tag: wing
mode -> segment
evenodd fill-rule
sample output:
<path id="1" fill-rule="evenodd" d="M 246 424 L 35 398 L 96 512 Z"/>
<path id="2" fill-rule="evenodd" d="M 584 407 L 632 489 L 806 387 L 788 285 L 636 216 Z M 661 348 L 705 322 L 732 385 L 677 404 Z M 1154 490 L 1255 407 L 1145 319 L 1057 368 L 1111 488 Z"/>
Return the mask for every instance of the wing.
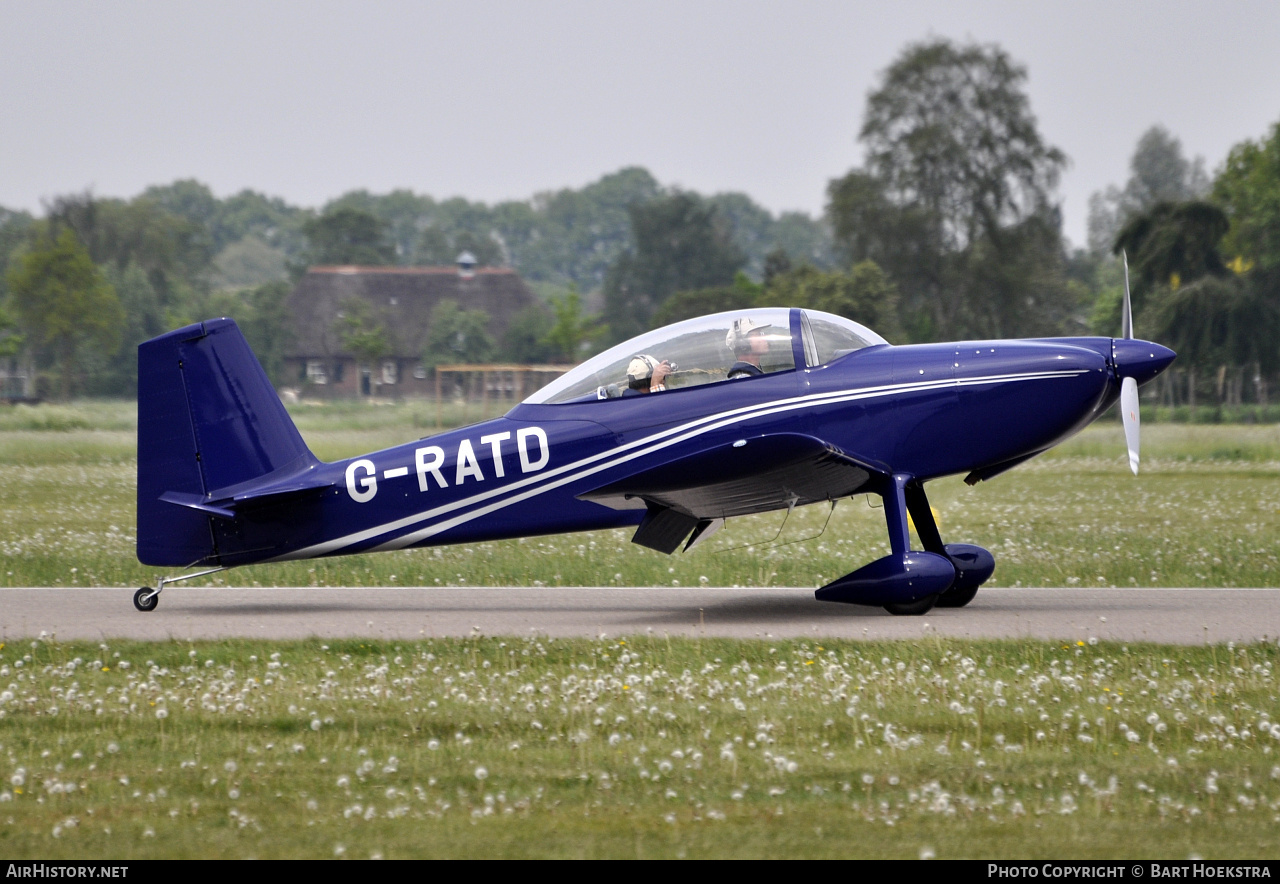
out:
<path id="1" fill-rule="evenodd" d="M 691 543 L 703 538 L 712 525 L 727 518 L 841 498 L 856 493 L 886 471 L 846 453 L 835 446 L 813 436 L 786 433 L 756 436 L 711 448 L 636 473 L 579 495 L 580 499 L 593 501 L 617 509 L 647 509 L 633 542 L 668 553 L 674 552 L 689 533 L 697 529 Z"/>

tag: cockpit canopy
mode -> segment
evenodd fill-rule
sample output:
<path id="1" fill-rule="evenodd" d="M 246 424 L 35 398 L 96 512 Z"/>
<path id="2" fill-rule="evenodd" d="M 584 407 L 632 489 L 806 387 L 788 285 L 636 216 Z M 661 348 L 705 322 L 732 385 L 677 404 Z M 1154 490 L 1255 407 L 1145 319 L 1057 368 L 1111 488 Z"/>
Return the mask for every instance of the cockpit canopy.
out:
<path id="1" fill-rule="evenodd" d="M 644 355 L 673 364 L 665 386 L 669 390 L 725 381 L 736 362 L 758 358 L 762 374 L 794 370 L 799 357 L 808 368 L 822 365 L 853 351 L 869 346 L 888 344 L 881 336 L 852 320 L 819 311 L 790 308 L 763 308 L 715 314 L 688 320 L 642 334 L 593 357 L 526 399 L 528 404 L 549 404 L 618 397 L 627 385 L 627 367 L 636 356 Z M 762 339 L 763 343 L 746 344 L 748 338 Z"/>

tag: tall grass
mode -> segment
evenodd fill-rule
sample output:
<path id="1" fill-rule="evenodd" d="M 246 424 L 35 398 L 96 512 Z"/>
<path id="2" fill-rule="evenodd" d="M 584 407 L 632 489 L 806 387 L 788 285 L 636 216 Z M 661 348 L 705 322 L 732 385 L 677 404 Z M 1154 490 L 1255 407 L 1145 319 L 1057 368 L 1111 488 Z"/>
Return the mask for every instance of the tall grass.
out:
<path id="1" fill-rule="evenodd" d="M 1185 647 L 933 640 L 896 643 L 676 640 L 649 634 L 589 641 L 537 637 L 399 642 L 45 643 L 0 646 L 0 818 L 0 842 L 9 858 L 40 858 L 831 857 L 1275 859 L 1280 808 L 1280 727 L 1275 718 L 1277 648 L 1273 645 Z"/>

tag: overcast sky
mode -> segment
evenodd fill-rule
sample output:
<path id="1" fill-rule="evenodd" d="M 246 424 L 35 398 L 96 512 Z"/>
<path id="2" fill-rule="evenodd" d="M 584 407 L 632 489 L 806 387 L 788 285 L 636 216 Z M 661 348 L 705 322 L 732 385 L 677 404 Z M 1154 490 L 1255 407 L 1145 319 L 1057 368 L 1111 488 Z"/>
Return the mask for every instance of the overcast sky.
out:
<path id="1" fill-rule="evenodd" d="M 1214 171 L 1235 142 L 1262 137 L 1280 117 L 1280 2 L 1093 2 L 896 2 L 852 0 L 580 2 L 268 1 L 110 2 L 0 0 L 0 205 L 40 212 L 42 199 L 87 188 L 102 196 L 134 196 L 148 185 L 194 176 L 223 197 L 246 187 L 314 207 L 353 188 L 396 189 L 493 202 L 589 182 L 626 165 L 645 165 L 661 182 L 705 193 L 743 191 L 771 210 L 822 211 L 827 182 L 860 162 L 859 129 L 866 96 L 905 45 L 931 37 L 999 44 L 1029 70 L 1028 92 L 1044 138 L 1071 157 L 1060 190 L 1069 238 L 1083 244 L 1088 194 L 1124 180 L 1135 141 L 1149 125 L 1163 124 Z"/>

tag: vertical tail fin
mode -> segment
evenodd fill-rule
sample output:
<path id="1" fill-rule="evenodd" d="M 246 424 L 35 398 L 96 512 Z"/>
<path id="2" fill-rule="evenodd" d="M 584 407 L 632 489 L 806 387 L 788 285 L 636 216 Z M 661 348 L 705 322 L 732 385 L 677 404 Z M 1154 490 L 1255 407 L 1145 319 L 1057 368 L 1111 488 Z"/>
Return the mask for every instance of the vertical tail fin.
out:
<path id="1" fill-rule="evenodd" d="M 283 476 L 304 470 L 318 463 L 303 441 L 262 368 L 233 320 L 222 318 L 187 326 L 143 343 L 139 348 L 137 518 L 137 556 L 146 565 L 183 566 L 199 563 L 221 564 L 215 531 L 209 513 L 160 499 L 166 495 L 208 500 L 222 490 L 268 476 Z"/>

